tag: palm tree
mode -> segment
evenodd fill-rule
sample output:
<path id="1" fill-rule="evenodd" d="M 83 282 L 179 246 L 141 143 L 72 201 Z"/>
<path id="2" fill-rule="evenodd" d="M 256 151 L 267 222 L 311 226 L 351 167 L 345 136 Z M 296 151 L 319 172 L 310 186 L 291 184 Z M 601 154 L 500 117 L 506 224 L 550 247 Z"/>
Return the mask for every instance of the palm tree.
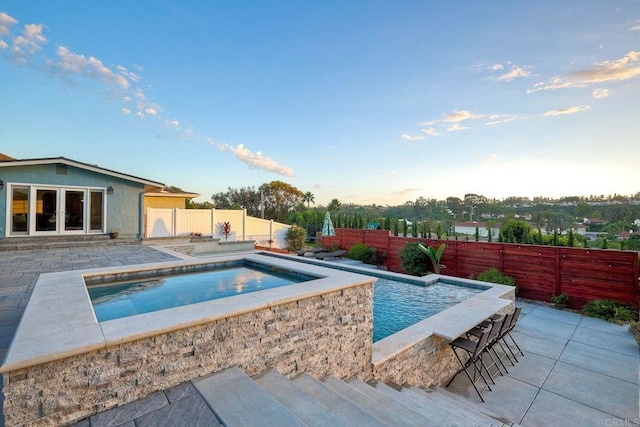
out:
<path id="1" fill-rule="evenodd" d="M 309 191 L 308 191 L 304 193 L 302 197 L 303 202 L 306 202 L 307 204 L 308 209 L 310 209 L 310 203 L 314 203 L 315 201 L 313 193 L 312 193 Z"/>
<path id="2" fill-rule="evenodd" d="M 328 206 L 328 210 L 334 214 L 340 210 L 341 204 L 339 200 L 335 198 L 331 200 Z"/>

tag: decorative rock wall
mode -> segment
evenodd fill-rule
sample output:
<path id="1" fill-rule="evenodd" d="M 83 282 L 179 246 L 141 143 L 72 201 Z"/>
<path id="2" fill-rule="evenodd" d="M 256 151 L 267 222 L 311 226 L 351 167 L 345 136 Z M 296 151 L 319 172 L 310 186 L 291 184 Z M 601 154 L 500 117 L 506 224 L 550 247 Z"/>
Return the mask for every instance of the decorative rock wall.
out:
<path id="1" fill-rule="evenodd" d="M 432 335 L 418 342 L 406 350 L 378 363 L 373 366 L 373 375 L 378 381 L 391 382 L 401 385 L 407 384 L 426 388 L 445 384 L 458 370 L 460 366 L 450 346 L 448 340 Z M 504 309 L 499 311 L 498 314 L 505 314 L 512 311 L 515 307 L 511 304 Z M 515 293 L 511 292 L 507 297 L 515 300 Z"/>
<path id="2" fill-rule="evenodd" d="M 273 367 L 285 375 L 292 376 L 305 371 L 316 377 L 332 374 L 340 378 L 355 376 L 364 379 L 371 378 L 373 283 L 358 286 L 304 299 L 187 328 L 12 372 L 4 374 L 4 413 L 7 427 L 26 424 L 32 426 L 65 425 L 195 378 L 236 365 L 252 376 Z"/>

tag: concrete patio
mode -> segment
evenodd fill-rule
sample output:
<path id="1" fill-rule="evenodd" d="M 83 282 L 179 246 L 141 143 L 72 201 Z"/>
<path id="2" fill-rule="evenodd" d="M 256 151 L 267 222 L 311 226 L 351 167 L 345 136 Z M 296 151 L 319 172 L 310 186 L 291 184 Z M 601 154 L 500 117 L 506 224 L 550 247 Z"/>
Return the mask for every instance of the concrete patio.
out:
<path id="1" fill-rule="evenodd" d="M 640 425 L 639 402 L 640 385 L 639 378 L 640 353 L 637 345 L 626 327 L 568 312 L 527 303 L 514 334 L 525 354 L 507 376 L 497 378 L 495 387 L 484 394 L 487 409 L 515 423 L 525 426 L 542 426 L 569 423 L 577 425 L 618 426 Z M 47 272 L 144 263 L 171 260 L 172 256 L 147 246 L 132 245 L 113 247 L 65 248 L 46 250 L 0 251 L 0 354 L 4 356 L 39 274 Z M 96 415 L 77 424 L 87 426 L 216 425 L 219 421 L 191 381 L 155 394 L 143 399 Z M 474 402 L 480 402 L 464 375 L 459 375 L 448 390 Z"/>

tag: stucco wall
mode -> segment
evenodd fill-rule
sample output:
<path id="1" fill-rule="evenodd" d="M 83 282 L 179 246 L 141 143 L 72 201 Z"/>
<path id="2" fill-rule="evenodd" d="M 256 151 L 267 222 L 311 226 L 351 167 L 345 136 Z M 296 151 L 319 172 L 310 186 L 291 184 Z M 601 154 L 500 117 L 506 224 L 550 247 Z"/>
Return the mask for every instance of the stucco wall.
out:
<path id="1" fill-rule="evenodd" d="M 9 201 L 10 193 L 8 184 L 27 184 L 31 185 L 105 188 L 110 186 L 114 188 L 113 194 L 106 195 L 107 211 L 107 233 L 113 228 L 119 229 L 121 237 L 141 237 L 141 220 L 140 205 L 145 186 L 137 183 L 67 165 L 65 174 L 57 173 L 57 168 L 55 164 L 42 165 L 3 167 L 1 171 L 5 186 L 0 192 L 0 237 L 6 237 L 7 204 Z"/>

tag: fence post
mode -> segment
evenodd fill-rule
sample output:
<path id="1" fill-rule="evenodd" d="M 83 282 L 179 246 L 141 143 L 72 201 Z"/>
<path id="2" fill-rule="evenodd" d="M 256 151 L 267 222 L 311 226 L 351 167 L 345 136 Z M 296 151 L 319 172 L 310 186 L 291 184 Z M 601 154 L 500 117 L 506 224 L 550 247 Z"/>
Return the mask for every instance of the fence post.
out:
<path id="1" fill-rule="evenodd" d="M 246 220 L 246 209 L 242 209 L 242 241 L 244 241 L 246 240 L 245 236 Z"/>
<path id="2" fill-rule="evenodd" d="M 269 241 L 273 241 L 275 240 L 273 234 L 273 221 L 272 218 L 269 222 Z M 269 246 L 271 247 L 271 243 Z"/>
<path id="3" fill-rule="evenodd" d="M 216 208 L 211 208 L 211 239 L 216 233 Z"/>
<path id="4" fill-rule="evenodd" d="M 173 209 L 172 222 L 172 237 L 176 237 L 177 223 L 177 208 L 175 208 Z"/>

